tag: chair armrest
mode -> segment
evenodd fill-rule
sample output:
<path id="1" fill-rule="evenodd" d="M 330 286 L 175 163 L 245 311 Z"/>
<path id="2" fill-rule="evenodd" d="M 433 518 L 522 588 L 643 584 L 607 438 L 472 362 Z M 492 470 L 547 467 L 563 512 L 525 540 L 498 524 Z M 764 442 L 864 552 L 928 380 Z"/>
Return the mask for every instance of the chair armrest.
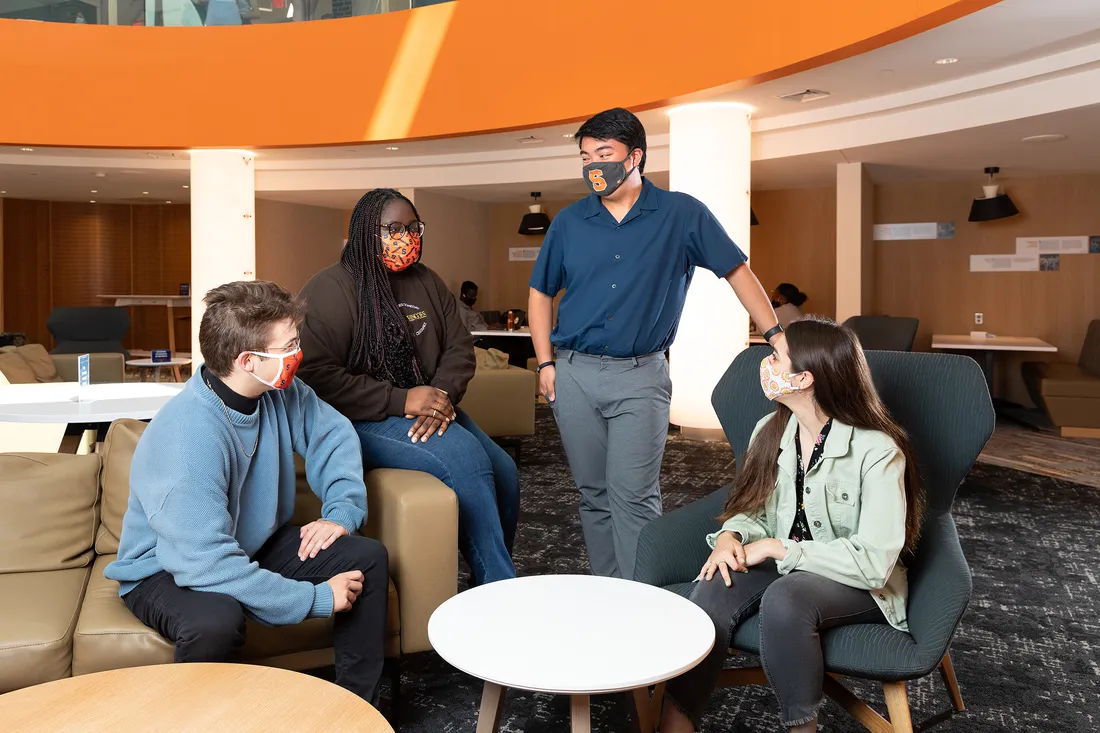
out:
<path id="1" fill-rule="evenodd" d="M 397 589 L 401 618 L 401 650 L 403 654 L 431 650 L 427 632 L 428 620 L 437 607 L 457 593 L 458 555 L 458 505 L 454 492 L 435 477 L 423 472 L 394 469 L 375 469 L 366 473 L 368 519 L 362 533 L 380 541 L 388 550 L 390 575 Z"/>
<path id="2" fill-rule="evenodd" d="M 90 358 L 90 383 L 121 383 L 125 381 L 125 356 L 120 353 L 91 353 Z M 50 354 L 57 370 L 63 381 L 68 382 L 77 382 L 79 378 L 78 373 L 78 354 Z"/>
<path id="3" fill-rule="evenodd" d="M 509 367 L 505 369 L 477 369 L 469 384 L 459 407 L 471 417 L 481 430 L 491 437 L 509 437 L 535 434 L 535 398 L 538 382 L 537 374 L 517 367 Z"/>
<path id="4" fill-rule="evenodd" d="M 715 518 L 720 514 L 728 494 L 728 488 L 722 488 L 695 502 L 654 520 L 644 527 L 639 537 L 634 576 L 636 581 L 662 587 L 694 580 L 710 552 L 705 540 L 706 535 L 717 530 L 720 526 Z"/>

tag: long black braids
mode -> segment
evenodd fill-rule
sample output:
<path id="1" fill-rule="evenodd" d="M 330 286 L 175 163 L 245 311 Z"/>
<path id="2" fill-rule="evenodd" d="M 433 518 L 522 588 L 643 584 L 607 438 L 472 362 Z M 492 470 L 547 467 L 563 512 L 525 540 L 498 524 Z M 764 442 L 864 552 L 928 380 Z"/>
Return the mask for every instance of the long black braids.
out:
<path id="1" fill-rule="evenodd" d="M 375 379 L 406 389 L 426 384 L 423 367 L 416 353 L 406 317 L 395 300 L 389 279 L 390 273 L 382 260 L 381 227 L 383 210 L 394 199 L 404 200 L 417 212 L 411 201 L 394 189 L 373 189 L 365 194 L 355 206 L 350 221 L 348 239 L 341 258 L 341 264 L 354 278 L 358 310 L 357 323 L 349 355 L 349 368 L 353 373 L 370 375 Z"/>

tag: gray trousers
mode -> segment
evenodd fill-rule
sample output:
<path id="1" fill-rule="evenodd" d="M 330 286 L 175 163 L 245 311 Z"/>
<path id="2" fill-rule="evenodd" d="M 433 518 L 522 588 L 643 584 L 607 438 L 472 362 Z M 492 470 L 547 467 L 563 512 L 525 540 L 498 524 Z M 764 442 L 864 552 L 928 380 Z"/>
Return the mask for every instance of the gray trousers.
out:
<path id="1" fill-rule="evenodd" d="M 591 568 L 595 575 L 633 579 L 639 532 L 649 521 L 661 515 L 660 469 L 668 433 L 671 386 L 667 361 L 663 353 L 623 359 L 588 355 L 569 351 L 557 352 L 556 395 L 552 405 L 574 481 L 580 493 L 580 517 Z"/>

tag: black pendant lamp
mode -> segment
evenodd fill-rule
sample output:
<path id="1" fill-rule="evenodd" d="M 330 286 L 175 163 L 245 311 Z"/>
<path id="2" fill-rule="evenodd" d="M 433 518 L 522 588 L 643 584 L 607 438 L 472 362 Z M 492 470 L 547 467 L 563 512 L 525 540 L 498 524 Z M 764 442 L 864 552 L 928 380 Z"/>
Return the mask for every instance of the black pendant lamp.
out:
<path id="1" fill-rule="evenodd" d="M 1018 210 L 1008 195 L 1000 192 L 1000 187 L 993 182 L 993 178 L 999 171 L 999 167 L 986 167 L 985 172 L 988 176 L 988 184 L 983 186 L 984 196 L 973 201 L 969 216 L 967 221 L 974 222 L 991 221 L 1010 217 L 1019 214 Z"/>
<path id="2" fill-rule="evenodd" d="M 754 212 L 750 206 L 750 226 L 755 226 L 759 224 L 759 222 Z"/>
<path id="3" fill-rule="evenodd" d="M 550 217 L 542 211 L 542 207 L 538 202 L 541 192 L 532 192 L 531 195 L 536 202 L 529 207 L 529 213 L 525 214 L 522 219 L 519 228 L 518 233 L 522 235 L 544 235 L 551 223 Z"/>

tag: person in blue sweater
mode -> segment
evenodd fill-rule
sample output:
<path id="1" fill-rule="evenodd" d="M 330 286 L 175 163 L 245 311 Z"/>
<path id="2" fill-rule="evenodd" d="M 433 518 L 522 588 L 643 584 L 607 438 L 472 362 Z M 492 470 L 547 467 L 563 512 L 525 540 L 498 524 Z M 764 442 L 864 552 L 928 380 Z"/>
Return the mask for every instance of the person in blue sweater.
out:
<path id="1" fill-rule="evenodd" d="M 118 557 L 104 573 L 120 583 L 120 593 L 135 616 L 175 644 L 175 662 L 218 662 L 228 660 L 244 644 L 246 616 L 272 626 L 297 624 L 309 618 L 334 617 L 335 683 L 374 703 L 382 670 L 388 587 L 387 550 L 377 541 L 354 534 L 366 518 L 366 493 L 359 440 L 349 421 L 293 376 L 302 357 L 297 334 L 304 307 L 284 288 L 269 282 L 235 282 L 213 289 L 207 295 L 198 339 L 205 362 L 176 397 L 167 403 L 143 433 L 132 460 L 129 502 L 125 513 Z M 294 452 L 305 458 L 308 482 L 323 503 L 321 518 L 302 527 L 291 526 L 296 484 Z"/>

